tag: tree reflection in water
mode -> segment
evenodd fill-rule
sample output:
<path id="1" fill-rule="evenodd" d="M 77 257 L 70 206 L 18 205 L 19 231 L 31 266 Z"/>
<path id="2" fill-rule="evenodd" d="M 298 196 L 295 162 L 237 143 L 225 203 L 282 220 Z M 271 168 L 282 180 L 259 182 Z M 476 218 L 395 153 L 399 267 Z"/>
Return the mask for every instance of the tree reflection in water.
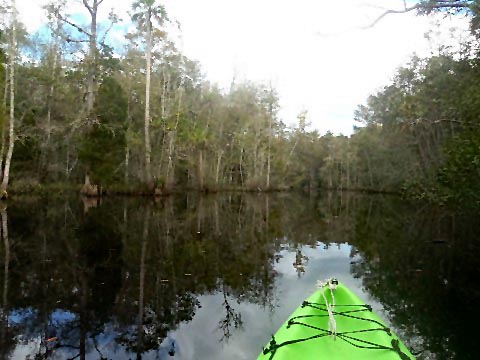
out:
<path id="1" fill-rule="evenodd" d="M 10 243 L 8 233 L 8 219 L 7 215 L 6 204 L 0 202 L 1 232 L 1 236 L 4 246 L 3 250 L 4 256 L 3 260 L 4 264 L 3 275 L 2 307 L 0 315 L 0 354 L 2 354 L 2 358 L 6 358 L 6 356 L 11 350 L 15 346 L 14 333 L 13 329 L 9 325 L 9 310 L 8 297 L 9 283 L 10 261 Z"/>
<path id="2" fill-rule="evenodd" d="M 243 328 L 243 323 L 241 313 L 237 312 L 230 304 L 227 292 L 224 286 L 222 290 L 224 300 L 223 304 L 225 311 L 225 316 L 219 323 L 219 329 L 222 333 L 222 337 L 220 339 L 221 342 L 229 340 L 232 335 L 232 330 L 239 329 Z"/>
<path id="3" fill-rule="evenodd" d="M 224 313 L 213 314 L 217 330 L 214 341 L 227 341 L 249 327 L 242 312 L 247 304 L 257 306 L 255 311 L 274 312 L 278 301 L 278 266 L 285 254 L 292 253 L 294 270 L 299 276 L 309 271 L 308 249 L 318 247 L 319 252 L 333 244 L 346 243 L 352 245 L 351 274 L 361 279 L 368 292 L 384 306 L 393 325 L 413 348 L 424 351 L 424 358 L 469 358 L 473 331 L 463 319 L 473 319 L 472 310 L 480 297 L 472 282 L 478 278 L 479 226 L 470 216 L 407 204 L 394 197 L 331 194 L 314 198 L 291 194 L 250 195 L 223 194 L 200 197 L 189 195 L 150 200 L 111 198 L 86 204 L 77 198 L 61 201 L 53 199 L 18 199 L 10 204 L 8 215 L 5 204 L 0 210 L 2 222 L 1 277 L 3 281 L 0 327 L 0 355 L 5 358 L 27 353 L 30 358 L 131 358 L 176 356 L 190 345 L 171 337 L 179 327 L 190 322 L 202 308 L 202 297 L 213 296 L 221 305 Z M 259 349 L 264 344 L 251 344 Z"/>

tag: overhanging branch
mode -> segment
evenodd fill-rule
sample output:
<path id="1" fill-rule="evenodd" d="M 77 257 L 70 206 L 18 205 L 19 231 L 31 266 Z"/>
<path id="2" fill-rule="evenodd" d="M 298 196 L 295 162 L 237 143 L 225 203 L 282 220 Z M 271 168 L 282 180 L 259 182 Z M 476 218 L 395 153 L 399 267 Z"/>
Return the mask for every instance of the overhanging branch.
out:
<path id="1" fill-rule="evenodd" d="M 451 9 L 464 9 L 469 8 L 470 4 L 468 2 L 462 1 L 439 0 L 434 3 L 424 3 L 418 4 L 408 7 L 407 8 L 405 0 L 404 2 L 404 9 L 398 10 L 390 9 L 385 11 L 378 17 L 369 25 L 363 28 L 370 28 L 374 26 L 387 16 L 391 14 L 399 14 L 406 13 L 417 10 L 426 10 Z"/>

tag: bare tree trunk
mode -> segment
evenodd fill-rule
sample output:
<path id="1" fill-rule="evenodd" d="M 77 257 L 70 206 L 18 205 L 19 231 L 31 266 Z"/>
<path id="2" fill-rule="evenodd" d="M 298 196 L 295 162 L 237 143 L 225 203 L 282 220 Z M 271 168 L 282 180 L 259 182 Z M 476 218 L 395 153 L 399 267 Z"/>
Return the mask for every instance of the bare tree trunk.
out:
<path id="1" fill-rule="evenodd" d="M 67 149 L 66 150 L 65 169 L 65 177 L 68 181 L 70 172 L 69 170 L 70 164 L 69 165 L 70 152 L 70 148 L 69 139 L 67 136 L 66 140 L 67 144 L 66 145 Z"/>
<path id="2" fill-rule="evenodd" d="M 170 179 L 171 175 L 169 174 L 171 173 L 173 160 L 172 160 L 174 148 L 174 145 L 175 131 L 169 133 L 169 137 L 168 156 L 168 162 L 165 177 L 165 183 L 167 188 L 171 188 L 170 187 L 174 179 Z"/>
<path id="3" fill-rule="evenodd" d="M 271 135 L 272 129 L 272 118 L 271 120 L 272 113 L 270 114 L 269 123 L 269 127 L 268 142 L 267 161 L 267 176 L 266 183 L 267 191 L 270 187 L 270 183 L 271 163 L 271 139 L 272 133 Z"/>
<path id="4" fill-rule="evenodd" d="M 217 162 L 215 178 L 215 182 L 216 186 L 218 186 L 219 176 L 221 162 L 223 154 L 223 150 L 220 150 L 218 153 L 217 158 Z"/>
<path id="5" fill-rule="evenodd" d="M 97 55 L 98 51 L 97 46 L 97 22 L 98 6 L 105 0 L 93 0 L 93 4 L 89 5 L 88 0 L 82 0 L 84 6 L 90 14 L 91 19 L 90 26 L 90 32 L 87 31 L 64 18 L 60 17 L 60 19 L 72 26 L 87 37 L 89 45 L 89 52 L 87 60 L 87 78 L 86 107 L 86 119 L 88 120 L 94 116 L 93 111 L 98 87 L 97 70 Z"/>
<path id="6" fill-rule="evenodd" d="M 53 45 L 51 49 L 51 53 L 53 56 L 53 62 L 51 72 L 51 82 L 47 99 L 47 106 L 46 129 L 46 136 L 44 142 L 42 146 L 42 150 L 38 167 L 38 172 L 43 172 L 47 167 L 49 155 L 49 148 L 51 136 L 51 128 L 52 106 L 54 96 L 55 92 L 55 85 L 57 76 L 57 68 L 59 60 L 57 38 L 55 35 Z M 57 25 L 57 32 L 60 27 L 61 26 Z M 58 22 L 61 20 L 57 20 Z"/>
<path id="7" fill-rule="evenodd" d="M 170 135 L 168 162 L 166 177 L 166 183 L 169 188 L 174 182 L 173 159 L 175 148 L 175 143 L 177 130 L 180 118 L 180 114 L 182 98 L 182 90 L 180 87 L 179 91 L 179 95 L 178 106 L 177 110 L 175 127 L 174 128 Z"/>
<path id="8" fill-rule="evenodd" d="M 3 160 L 5 155 L 6 143 L 6 123 L 7 122 L 3 121 L 2 126 L 2 142 L 0 152 L 0 173 L 4 174 L 3 173 Z M 3 108 L 2 108 L 6 113 L 9 85 L 9 68 L 10 67 L 6 66 L 5 71 L 5 84 L 4 91 L 3 104 Z"/>
<path id="9" fill-rule="evenodd" d="M 90 116 L 94 106 L 97 88 L 98 81 L 96 72 L 97 66 L 97 17 L 98 7 L 104 0 L 94 0 L 92 6 L 89 6 L 85 0 L 83 0 L 84 5 L 90 13 L 91 17 L 90 31 L 89 38 L 89 60 L 88 64 L 87 85 L 87 116 Z"/>
<path id="10" fill-rule="evenodd" d="M 147 36 L 146 67 L 146 83 L 145 114 L 144 125 L 145 147 L 145 168 L 146 182 L 150 183 L 152 179 L 151 176 L 151 149 L 149 129 L 150 123 L 150 94 L 151 72 L 151 61 L 152 39 L 152 29 L 151 16 L 151 12 L 149 9 L 148 16 Z"/>
<path id="11" fill-rule="evenodd" d="M 259 180 L 254 182 L 257 184 L 255 184 L 258 189 L 260 189 L 261 181 L 261 180 L 263 177 L 263 173 L 265 165 L 265 154 L 264 149 L 260 149 L 262 150 L 259 153 L 259 161 L 261 165 L 259 169 L 258 179 Z"/>
<path id="12" fill-rule="evenodd" d="M 169 81 L 169 77 L 167 81 L 166 75 L 165 66 L 162 67 L 163 83 L 162 92 L 161 105 L 162 119 L 165 119 L 166 115 L 166 102 L 167 90 Z"/>
<path id="13" fill-rule="evenodd" d="M 12 0 L 12 9 L 11 40 L 9 52 L 10 62 L 9 68 L 10 68 L 9 74 L 10 82 L 10 108 L 9 131 L 9 145 L 5 161 L 5 167 L 3 171 L 3 178 L 0 187 L 0 196 L 5 197 L 9 181 L 9 175 L 11 160 L 13 154 L 14 138 L 15 102 L 15 72 L 16 50 L 16 7 L 15 0 Z"/>
<path id="14" fill-rule="evenodd" d="M 244 149 L 242 146 L 240 153 L 240 160 L 239 169 L 241 181 L 242 190 L 244 186 L 244 182 L 243 165 L 243 153 Z"/>
<path id="15" fill-rule="evenodd" d="M 199 182 L 200 190 L 204 190 L 204 169 L 203 150 L 200 150 L 199 153 L 199 166 L 198 164 L 199 170 L 198 169 L 199 176 Z"/>
<path id="16" fill-rule="evenodd" d="M 58 49 L 57 44 L 54 44 L 52 51 L 54 57 L 53 61 L 51 77 L 52 82 L 50 86 L 47 103 L 48 103 L 47 120 L 46 129 L 47 127 L 46 147 L 49 144 L 51 135 L 51 120 L 52 104 L 54 96 L 55 88 L 56 77 L 57 71 L 56 71 L 58 63 L 58 53 L 57 55 Z"/>
<path id="17" fill-rule="evenodd" d="M 258 177 L 257 167 L 258 147 L 257 136 L 255 136 L 253 154 L 253 176 L 255 180 L 255 182 Z"/>
<path id="18" fill-rule="evenodd" d="M 130 150 L 128 144 L 127 144 L 125 148 L 125 165 L 124 180 L 125 184 L 128 184 L 129 180 L 129 174 L 128 172 L 129 166 Z"/>
<path id="19" fill-rule="evenodd" d="M 56 70 L 58 58 L 56 52 L 57 52 L 56 47 L 55 45 L 53 50 L 54 56 L 54 60 L 52 70 L 52 76 L 51 80 L 52 82 L 50 87 L 49 92 L 47 103 L 48 103 L 46 131 L 47 132 L 46 136 L 46 140 L 44 145 L 47 149 L 49 144 L 51 136 L 51 121 L 52 105 L 52 101 L 54 96 L 56 76 Z"/>
<path id="20" fill-rule="evenodd" d="M 168 78 L 166 77 L 165 66 L 162 66 L 162 71 L 163 83 L 161 101 L 161 107 L 162 127 L 163 129 L 162 140 L 160 157 L 159 166 L 160 172 L 157 177 L 159 177 L 161 173 L 161 169 L 163 166 L 165 147 L 167 129 L 166 124 L 166 116 L 167 88 L 170 81 L 170 74 L 167 74 Z"/>
<path id="21" fill-rule="evenodd" d="M 124 183 L 128 185 L 129 175 L 129 168 L 130 150 L 128 142 L 128 137 L 126 138 L 125 147 L 125 160 L 124 179 Z M 129 129 L 131 121 L 130 122 L 131 116 L 131 102 L 130 85 L 129 87 L 128 99 L 127 106 L 127 129 Z"/>

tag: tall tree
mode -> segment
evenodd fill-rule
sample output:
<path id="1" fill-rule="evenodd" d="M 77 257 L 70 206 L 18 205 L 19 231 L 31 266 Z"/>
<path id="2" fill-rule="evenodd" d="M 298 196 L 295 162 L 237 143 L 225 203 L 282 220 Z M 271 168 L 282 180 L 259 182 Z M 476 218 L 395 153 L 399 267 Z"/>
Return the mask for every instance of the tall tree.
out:
<path id="1" fill-rule="evenodd" d="M 75 22 L 72 17 L 64 14 L 60 11 L 64 7 L 56 5 L 55 1 L 48 5 L 47 9 L 53 12 L 56 17 L 73 28 L 80 33 L 80 37 L 74 37 L 68 36 L 64 39 L 70 43 L 88 43 L 88 48 L 84 60 L 86 67 L 86 85 L 83 110 L 75 120 L 72 129 L 72 133 L 85 124 L 89 125 L 99 122 L 95 113 L 95 102 L 101 77 L 99 71 L 100 53 L 98 45 L 100 44 L 103 50 L 109 50 L 104 41 L 107 34 L 114 24 L 118 19 L 112 12 L 109 18 L 112 24 L 105 33 L 101 37 L 99 36 L 98 21 L 99 7 L 105 0 L 82 0 L 83 5 L 90 15 L 90 21 L 89 26 L 82 26 Z M 89 188 L 90 184 L 89 174 L 85 172 L 85 186 Z M 59 0 L 62 5 L 65 0 Z"/>
<path id="2" fill-rule="evenodd" d="M 42 103 L 46 102 L 46 108 L 45 123 L 38 127 L 44 129 L 44 133 L 42 137 L 42 143 L 40 147 L 40 158 L 38 166 L 41 174 L 40 178 L 46 177 L 48 170 L 48 164 L 52 161 L 51 157 L 53 153 L 52 135 L 54 127 L 54 119 L 59 115 L 55 112 L 58 101 L 56 97 L 61 76 L 63 50 L 62 47 L 65 34 L 63 29 L 64 23 L 54 14 L 64 12 L 66 4 L 63 0 L 57 3 L 52 3 L 46 6 L 45 11 L 49 21 L 48 25 L 51 37 L 48 44 L 44 50 L 44 64 L 39 65 L 40 71 L 43 67 L 48 75 L 43 76 L 49 80 L 44 81 L 48 87 L 48 92 L 42 91 Z"/>
<path id="3" fill-rule="evenodd" d="M 270 187 L 271 170 L 272 154 L 273 123 L 276 119 L 279 107 L 278 100 L 278 96 L 275 90 L 270 83 L 270 87 L 264 89 L 263 93 L 263 97 L 262 101 L 264 104 L 265 109 L 268 122 L 268 126 L 267 139 L 268 139 L 267 146 L 267 165 L 266 184 L 266 188 L 269 189 Z"/>
<path id="4" fill-rule="evenodd" d="M 8 66 L 6 63 L 6 58 L 4 52 L 0 47 L 0 88 L 3 89 L 3 96 L 2 101 L 0 104 L 0 117 L 1 135 L 0 164 L 0 169 L 4 168 L 3 167 L 3 162 L 5 147 L 5 140 L 6 136 L 5 131 L 5 124 L 7 104 L 8 90 Z M 3 42 L 3 38 L 4 34 L 0 30 L 0 42 Z M 0 9 L 4 10 L 1 6 Z"/>
<path id="5" fill-rule="evenodd" d="M 6 116 L 7 106 L 9 77 L 7 59 L 2 49 L 0 49 L 0 70 L 1 82 L 3 91 L 3 95 L 2 102 L 0 106 L 1 134 L 0 162 L 0 173 L 3 168 L 3 164 L 6 146 Z M 0 32 L 0 42 L 3 43 L 5 33 Z M 5 11 L 7 10 L 2 6 L 0 6 L 0 10 Z"/>
<path id="6" fill-rule="evenodd" d="M 139 30 L 144 33 L 145 39 L 146 76 L 145 99 L 144 135 L 145 139 L 145 174 L 147 183 L 151 183 L 152 179 L 151 162 L 150 124 L 151 120 L 150 109 L 150 99 L 152 56 L 152 45 L 153 22 L 155 21 L 161 26 L 168 18 L 164 6 L 156 4 L 156 0 L 138 0 L 133 3 L 132 7 L 135 12 L 132 16 L 132 20 L 137 23 Z"/>
<path id="7" fill-rule="evenodd" d="M 67 15 L 64 14 L 60 11 L 63 7 L 54 2 L 47 6 L 48 10 L 53 12 L 55 16 L 76 30 L 82 35 L 80 38 L 69 37 L 65 38 L 67 42 L 78 43 L 88 43 L 88 51 L 85 60 L 87 67 L 86 90 L 85 96 L 86 104 L 86 110 L 87 116 L 91 116 L 92 111 L 94 107 L 99 82 L 98 75 L 98 22 L 98 15 L 99 7 L 103 2 L 105 0 L 81 0 L 84 6 L 90 15 L 90 24 L 88 29 L 78 24 Z M 111 14 L 111 19 L 115 22 L 115 17 Z"/>
<path id="8" fill-rule="evenodd" d="M 11 0 L 11 26 L 8 56 L 9 56 L 9 85 L 10 89 L 9 118 L 9 137 L 8 150 L 6 155 L 3 173 L 2 182 L 0 186 L 0 196 L 5 197 L 7 196 L 6 190 L 8 186 L 11 161 L 13 153 L 15 132 L 14 131 L 15 109 L 15 66 L 17 53 L 16 32 L 16 4 L 15 0 Z"/>

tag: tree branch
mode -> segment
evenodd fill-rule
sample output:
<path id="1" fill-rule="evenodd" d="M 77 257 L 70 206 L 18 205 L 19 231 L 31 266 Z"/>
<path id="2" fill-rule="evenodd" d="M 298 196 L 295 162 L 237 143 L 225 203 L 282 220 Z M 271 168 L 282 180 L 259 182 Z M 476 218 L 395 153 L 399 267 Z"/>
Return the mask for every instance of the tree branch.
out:
<path id="1" fill-rule="evenodd" d="M 89 37 L 91 37 L 91 34 L 82 28 L 78 25 L 70 21 L 62 16 L 63 15 L 57 14 L 57 17 L 64 22 L 75 28 L 80 32 L 84 34 Z"/>
<path id="2" fill-rule="evenodd" d="M 405 0 L 404 2 L 404 9 L 400 10 L 396 10 L 392 9 L 387 10 L 378 17 L 369 25 L 364 27 L 365 29 L 370 28 L 374 26 L 387 16 L 391 14 L 398 14 L 407 13 L 416 10 L 431 10 L 452 8 L 453 9 L 464 9 L 469 7 L 469 2 L 450 0 L 438 0 L 437 3 L 429 4 L 418 4 L 408 7 L 407 8 Z"/>
<path id="3" fill-rule="evenodd" d="M 88 40 L 82 40 L 74 39 L 67 37 L 65 39 L 66 42 L 71 43 L 86 43 L 90 41 Z"/>
<path id="4" fill-rule="evenodd" d="M 112 22 L 109 27 L 105 32 L 100 41 L 100 43 L 105 44 L 105 41 L 108 34 L 111 30 L 115 24 L 115 23 Z"/>
<path id="5" fill-rule="evenodd" d="M 83 3 L 84 5 L 90 13 L 92 16 L 93 14 L 93 10 L 87 2 L 87 0 L 83 0 Z"/>

